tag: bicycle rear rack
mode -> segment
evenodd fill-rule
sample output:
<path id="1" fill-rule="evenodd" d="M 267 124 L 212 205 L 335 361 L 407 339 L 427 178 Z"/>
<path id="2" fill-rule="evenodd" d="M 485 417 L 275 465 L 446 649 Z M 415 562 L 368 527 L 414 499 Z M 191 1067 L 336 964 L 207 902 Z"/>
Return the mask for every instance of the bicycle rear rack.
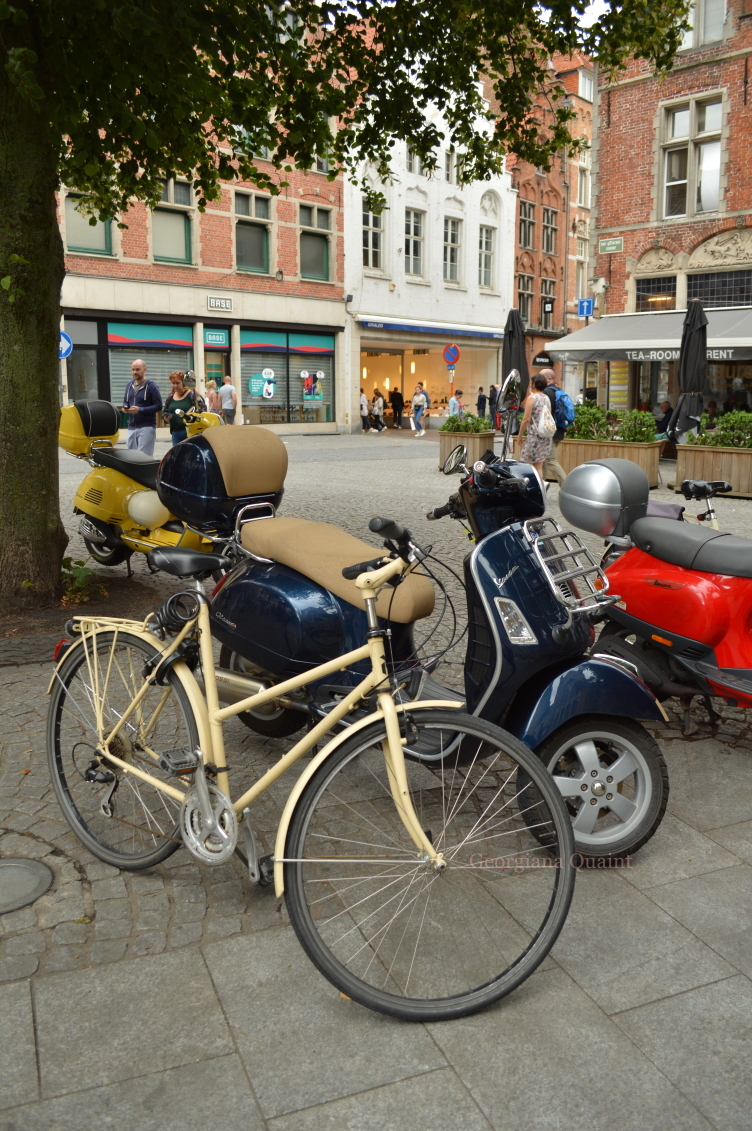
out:
<path id="1" fill-rule="evenodd" d="M 571 625 L 575 613 L 583 613 L 603 608 L 605 604 L 611 604 L 619 598 L 608 594 L 609 582 L 604 572 L 576 532 L 561 528 L 554 518 L 527 520 L 523 527 L 525 535 L 554 596 L 567 610 L 568 617 L 567 624 Z"/>

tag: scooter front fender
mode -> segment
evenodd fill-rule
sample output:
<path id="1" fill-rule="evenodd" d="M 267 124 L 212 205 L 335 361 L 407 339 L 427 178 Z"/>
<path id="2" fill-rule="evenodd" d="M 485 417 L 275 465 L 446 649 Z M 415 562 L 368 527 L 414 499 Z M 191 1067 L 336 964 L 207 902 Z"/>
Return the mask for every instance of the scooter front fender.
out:
<path id="1" fill-rule="evenodd" d="M 598 714 L 610 717 L 623 716 L 628 718 L 667 721 L 666 713 L 651 691 L 641 680 L 615 664 L 600 658 L 588 658 L 558 673 L 542 689 L 519 696 L 503 724 L 506 729 L 534 750 L 552 733 L 577 716 Z"/>

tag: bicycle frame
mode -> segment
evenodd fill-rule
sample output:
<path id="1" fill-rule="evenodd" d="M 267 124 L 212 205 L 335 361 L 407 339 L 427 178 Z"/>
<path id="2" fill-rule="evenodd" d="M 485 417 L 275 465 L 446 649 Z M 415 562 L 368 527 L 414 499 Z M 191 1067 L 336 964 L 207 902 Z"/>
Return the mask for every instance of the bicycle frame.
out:
<path id="1" fill-rule="evenodd" d="M 376 570 L 359 576 L 355 582 L 365 598 L 369 629 L 366 645 L 224 708 L 220 706 L 217 690 L 208 603 L 203 591 L 198 588 L 199 611 L 165 648 L 145 623 L 113 618 L 77 618 L 81 631 L 80 646 L 84 648 L 97 707 L 97 726 L 100 733 L 101 753 L 108 762 L 182 803 L 186 791 L 166 783 L 110 752 L 110 745 L 139 707 L 146 693 L 154 682 L 154 674 L 146 679 L 105 740 L 101 704 L 111 674 L 112 654 L 100 695 L 99 668 L 91 661 L 98 632 L 115 632 L 126 631 L 152 645 L 160 654 L 159 666 L 169 659 L 197 626 L 205 689 L 203 694 L 187 664 L 179 659 L 172 665 L 187 694 L 198 727 L 202 769 L 212 763 L 216 769 L 218 786 L 230 798 L 228 772 L 222 725 L 228 719 L 363 660 L 371 659 L 371 670 L 351 692 L 231 805 L 240 819 L 247 807 L 338 724 L 360 699 L 376 691 L 378 709 L 333 738 L 315 758 L 297 782 L 285 806 L 276 837 L 274 863 L 276 894 L 282 896 L 284 852 L 287 830 L 297 801 L 311 776 L 344 740 L 375 721 L 385 720 L 387 738 L 383 750 L 390 789 L 402 823 L 420 854 L 427 854 L 437 869 L 443 867 L 443 855 L 437 852 L 423 830 L 410 798 L 399 719 L 400 712 L 462 706 L 455 701 L 432 701 L 396 706 L 388 685 L 383 631 L 378 624 L 375 602 L 378 589 L 398 573 L 408 572 L 410 566 L 399 558 Z M 143 732 L 147 736 L 171 691 L 168 687 Z M 142 750 L 156 762 L 159 755 L 142 743 Z M 61 659 L 47 689 L 50 693 L 65 655 Z"/>

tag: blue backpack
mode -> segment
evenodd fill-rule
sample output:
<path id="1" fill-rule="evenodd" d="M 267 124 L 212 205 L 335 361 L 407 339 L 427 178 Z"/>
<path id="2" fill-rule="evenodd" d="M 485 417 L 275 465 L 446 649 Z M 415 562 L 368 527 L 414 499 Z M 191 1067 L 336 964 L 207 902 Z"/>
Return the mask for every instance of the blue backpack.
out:
<path id="1" fill-rule="evenodd" d="M 575 415 L 574 405 L 569 395 L 562 390 L 557 388 L 555 392 L 555 403 L 553 416 L 557 427 L 564 429 L 568 428 L 574 423 Z"/>

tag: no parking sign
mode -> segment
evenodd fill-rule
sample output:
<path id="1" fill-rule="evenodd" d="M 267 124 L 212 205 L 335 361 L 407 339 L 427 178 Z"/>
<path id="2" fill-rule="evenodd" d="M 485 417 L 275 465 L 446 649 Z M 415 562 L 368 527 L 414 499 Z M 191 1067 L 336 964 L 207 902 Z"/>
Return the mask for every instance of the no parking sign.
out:
<path id="1" fill-rule="evenodd" d="M 460 356 L 460 350 L 458 346 L 454 344 L 447 344 L 443 350 L 443 357 L 448 366 L 455 366 Z"/>

